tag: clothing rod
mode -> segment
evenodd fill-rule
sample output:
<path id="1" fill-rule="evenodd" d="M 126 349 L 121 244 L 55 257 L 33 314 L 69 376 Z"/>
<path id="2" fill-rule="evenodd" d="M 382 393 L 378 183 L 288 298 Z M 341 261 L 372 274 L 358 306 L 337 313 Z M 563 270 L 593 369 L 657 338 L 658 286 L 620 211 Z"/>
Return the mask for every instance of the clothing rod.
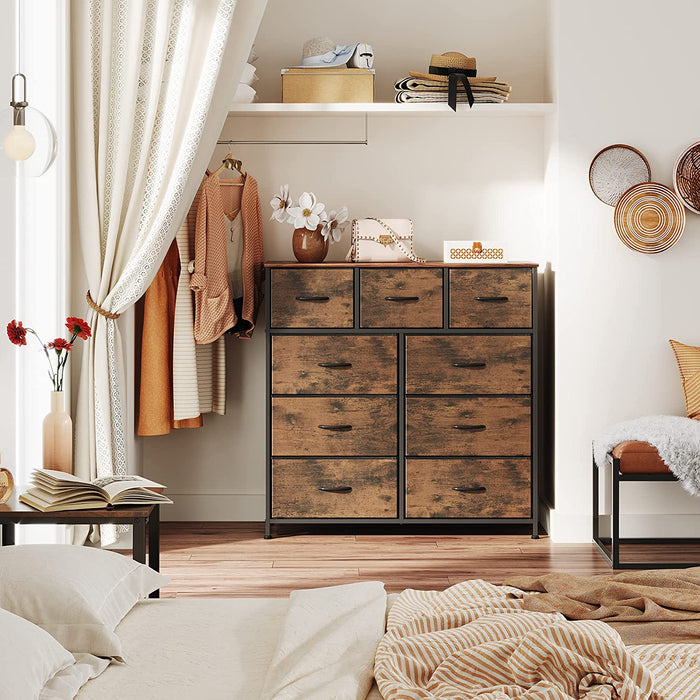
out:
<path id="1" fill-rule="evenodd" d="M 328 140 L 324 141 L 302 140 L 295 141 L 279 140 L 219 140 L 216 145 L 364 145 L 368 145 L 368 140 L 352 140 L 344 141 Z"/>
<path id="2" fill-rule="evenodd" d="M 354 140 L 255 140 L 221 140 L 217 141 L 217 145 L 316 145 L 368 145 L 368 114 L 364 113 L 364 139 Z"/>

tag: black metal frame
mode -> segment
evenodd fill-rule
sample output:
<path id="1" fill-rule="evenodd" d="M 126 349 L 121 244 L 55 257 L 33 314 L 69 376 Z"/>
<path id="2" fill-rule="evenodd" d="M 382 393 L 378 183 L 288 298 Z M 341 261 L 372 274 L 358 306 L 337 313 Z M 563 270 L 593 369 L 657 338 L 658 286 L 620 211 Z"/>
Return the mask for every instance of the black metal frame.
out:
<path id="1" fill-rule="evenodd" d="M 648 569 L 685 568 L 695 566 L 700 562 L 622 562 L 620 558 L 620 549 L 622 544 L 667 544 L 700 543 L 700 539 L 691 537 L 685 538 L 620 538 L 620 483 L 625 482 L 677 482 L 676 478 L 673 474 L 653 473 L 621 473 L 620 468 L 620 460 L 609 454 L 608 463 L 611 473 L 612 504 L 611 523 L 611 538 L 603 538 L 600 534 L 600 499 L 599 495 L 600 479 L 600 470 L 594 459 L 592 464 L 593 480 L 593 540 L 602 555 L 614 570 Z"/>
<path id="2" fill-rule="evenodd" d="M 32 512 L 19 512 L 9 513 L 5 511 L 0 511 L 0 520 L 1 546 L 10 546 L 15 544 L 15 525 L 22 524 L 94 525 L 109 524 L 133 525 L 133 559 L 140 563 L 145 564 L 158 573 L 160 569 L 160 523 L 159 504 L 154 504 L 149 514 L 137 517 L 120 515 L 118 507 L 109 511 L 109 517 L 96 519 L 79 511 L 75 511 L 47 514 L 41 512 L 41 517 L 32 517 Z M 157 590 L 150 594 L 150 598 L 159 598 L 161 593 Z"/>
<path id="3" fill-rule="evenodd" d="M 379 529 L 401 524 L 403 533 L 411 531 L 405 526 L 446 525 L 482 526 L 491 525 L 530 525 L 532 539 L 539 539 L 539 472 L 540 449 L 539 440 L 540 425 L 539 414 L 539 352 L 538 267 L 532 266 L 532 327 L 525 328 L 449 328 L 450 302 L 450 270 L 459 268 L 446 266 L 442 268 L 442 327 L 430 328 L 363 328 L 361 324 L 361 266 L 348 264 L 353 270 L 353 328 L 273 328 L 271 324 L 271 305 L 273 277 L 275 269 L 274 265 L 267 268 L 265 301 L 266 319 L 266 499 L 265 540 L 272 537 L 272 526 L 313 525 L 347 525 L 351 524 L 374 525 Z M 411 335 L 523 335 L 531 337 L 531 454 L 519 456 L 531 460 L 531 518 L 405 518 L 405 493 L 401 486 L 405 480 L 405 362 L 406 337 Z M 272 339 L 274 335 L 312 336 L 329 334 L 364 335 L 383 335 L 396 336 L 398 344 L 397 367 L 397 394 L 390 394 L 397 397 L 397 457 L 398 461 L 397 500 L 397 518 L 272 518 Z M 373 455 L 351 456 L 344 455 L 343 459 L 372 459 Z M 440 459 L 463 458 L 465 455 L 441 455 Z M 497 459 L 500 457 L 469 455 L 474 459 Z M 316 268 L 314 264 L 298 264 L 299 268 Z M 435 459 L 434 455 L 410 459 Z M 308 459 L 329 457 L 306 455 Z M 319 397 L 336 395 L 313 394 Z M 406 268 L 421 267 L 407 264 Z M 275 455 L 282 460 L 284 455 Z"/>

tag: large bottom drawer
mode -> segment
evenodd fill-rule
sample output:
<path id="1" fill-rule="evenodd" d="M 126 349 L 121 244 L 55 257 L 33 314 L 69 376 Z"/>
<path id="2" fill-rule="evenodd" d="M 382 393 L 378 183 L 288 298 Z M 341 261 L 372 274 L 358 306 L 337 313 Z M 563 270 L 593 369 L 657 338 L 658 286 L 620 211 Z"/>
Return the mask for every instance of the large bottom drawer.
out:
<path id="1" fill-rule="evenodd" d="M 518 458 L 500 458 L 496 459 L 409 459 L 406 463 L 406 517 L 415 518 L 527 518 L 531 516 L 531 460 Z"/>
<path id="2" fill-rule="evenodd" d="M 272 469 L 272 518 L 397 518 L 397 465 L 395 460 L 344 459 L 274 459 Z"/>

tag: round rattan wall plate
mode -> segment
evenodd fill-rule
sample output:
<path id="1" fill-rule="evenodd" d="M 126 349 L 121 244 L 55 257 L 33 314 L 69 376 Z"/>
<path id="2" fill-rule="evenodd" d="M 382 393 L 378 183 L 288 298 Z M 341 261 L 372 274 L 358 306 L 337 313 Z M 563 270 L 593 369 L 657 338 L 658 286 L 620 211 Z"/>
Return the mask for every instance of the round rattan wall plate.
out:
<path id="1" fill-rule="evenodd" d="M 696 213 L 700 214 L 700 142 L 696 142 L 686 149 L 679 157 L 676 163 L 674 171 L 674 187 L 676 192 L 687 208 Z"/>
<path id="2" fill-rule="evenodd" d="M 635 185 L 626 191 L 619 200 L 615 210 L 615 228 L 621 241 L 630 248 L 641 253 L 653 254 L 662 252 L 674 245 L 681 238 L 685 225 L 685 210 L 681 201 L 671 189 L 659 183 L 652 182 Z"/>
<path id="3" fill-rule="evenodd" d="M 589 183 L 594 194 L 603 202 L 611 206 L 615 206 L 623 194 L 631 187 L 637 184 L 649 182 L 651 178 L 651 169 L 645 156 L 638 150 L 630 146 L 622 144 L 614 144 L 603 149 L 593 158 L 589 170 Z"/>

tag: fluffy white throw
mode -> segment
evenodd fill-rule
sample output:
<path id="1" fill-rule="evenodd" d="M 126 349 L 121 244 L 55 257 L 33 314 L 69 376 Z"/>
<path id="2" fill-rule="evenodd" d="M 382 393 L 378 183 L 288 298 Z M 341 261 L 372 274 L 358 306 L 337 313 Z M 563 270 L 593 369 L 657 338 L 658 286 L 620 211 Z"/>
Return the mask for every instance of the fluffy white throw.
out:
<path id="1" fill-rule="evenodd" d="M 700 495 L 700 421 L 678 416 L 660 415 L 640 418 L 627 421 L 614 425 L 594 442 L 594 458 L 597 465 L 603 468 L 608 453 L 619 443 L 628 440 L 648 442 L 657 449 L 661 458 L 677 478 L 685 490 L 694 495 Z"/>

